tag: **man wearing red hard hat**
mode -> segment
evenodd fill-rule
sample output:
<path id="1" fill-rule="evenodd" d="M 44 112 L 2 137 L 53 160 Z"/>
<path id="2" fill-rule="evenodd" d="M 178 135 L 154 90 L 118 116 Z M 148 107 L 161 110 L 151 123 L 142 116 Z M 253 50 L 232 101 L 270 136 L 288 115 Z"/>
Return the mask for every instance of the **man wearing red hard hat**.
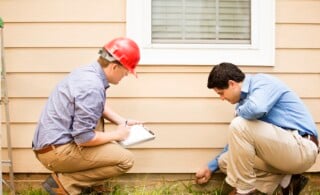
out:
<path id="1" fill-rule="evenodd" d="M 129 72 L 136 75 L 135 69 L 140 59 L 140 55 L 139 48 L 133 40 L 125 37 L 121 37 L 112 40 L 103 47 L 100 51 L 98 60 L 86 66 L 78 68 L 73 71 L 57 85 L 50 96 L 42 113 L 35 132 L 32 144 L 36 157 L 45 167 L 53 172 L 42 184 L 49 194 L 72 194 L 89 193 L 93 191 L 103 191 L 102 185 L 105 179 L 125 173 L 132 167 L 134 162 L 132 153 L 116 142 L 123 140 L 128 136 L 130 126 L 141 122 L 134 120 L 130 120 L 114 112 L 106 103 L 106 91 L 111 84 L 117 85 Z M 103 127 L 98 127 L 99 122 L 102 117 L 117 125 L 117 130 L 106 132 L 96 130 Z"/>

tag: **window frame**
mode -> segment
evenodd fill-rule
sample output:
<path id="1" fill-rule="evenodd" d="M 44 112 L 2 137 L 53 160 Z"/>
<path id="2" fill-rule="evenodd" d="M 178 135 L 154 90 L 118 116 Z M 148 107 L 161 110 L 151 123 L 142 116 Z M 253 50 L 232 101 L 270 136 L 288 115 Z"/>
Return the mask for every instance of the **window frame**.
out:
<path id="1" fill-rule="evenodd" d="M 251 0 L 251 44 L 158 44 L 151 44 L 151 0 L 139 0 L 137 1 L 127 0 L 127 8 L 126 35 L 136 41 L 140 47 L 141 57 L 139 64 L 145 64 L 152 65 L 156 64 L 161 65 L 208 65 L 217 64 L 223 62 L 231 62 L 238 65 L 274 66 L 275 45 L 274 41 L 275 27 L 275 4 L 274 0 L 260 1 L 262 0 Z"/>

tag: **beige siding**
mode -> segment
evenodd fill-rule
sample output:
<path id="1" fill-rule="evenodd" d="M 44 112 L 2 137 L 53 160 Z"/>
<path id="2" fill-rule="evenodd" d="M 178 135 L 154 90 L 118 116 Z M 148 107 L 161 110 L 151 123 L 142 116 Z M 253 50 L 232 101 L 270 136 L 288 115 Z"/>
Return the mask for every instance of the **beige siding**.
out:
<path id="1" fill-rule="evenodd" d="M 5 22 L 4 36 L 6 49 L 5 53 L 8 75 L 8 82 L 10 101 L 10 109 L 14 162 L 14 168 L 16 172 L 48 172 L 35 158 L 30 146 L 37 120 L 48 96 L 54 87 L 68 72 L 81 65 L 91 62 L 97 58 L 98 48 L 113 37 L 125 35 L 126 27 L 125 0 L 80 0 L 76 3 L 62 0 L 50 1 L 46 0 L 10 1 L 0 1 L 0 13 Z M 182 66 L 173 64 L 164 66 L 160 65 L 153 66 L 143 65 L 138 68 L 139 78 L 129 77 L 123 80 L 118 86 L 112 87 L 108 91 L 108 103 L 115 110 L 127 117 L 135 118 L 146 121 L 146 125 L 156 133 L 157 137 L 154 141 L 135 146 L 131 149 L 136 155 L 136 163 L 131 173 L 192 173 L 218 153 L 225 144 L 227 127 L 233 115 L 233 106 L 225 102 L 221 102 L 215 94 L 206 88 L 207 73 L 211 70 L 211 66 Z M 276 59 L 274 67 L 243 67 L 244 71 L 248 73 L 263 72 L 272 74 L 286 82 L 302 99 L 310 110 L 320 130 L 320 26 L 320 1 L 312 0 L 276 0 Z M 5 130 L 3 136 L 1 144 L 4 148 L 2 157 L 6 158 L 6 149 Z M 320 171 L 320 158 L 317 162 L 309 171 Z M 106 128 L 111 131 L 116 127 L 107 123 Z M 2 129 L 5 129 L 4 120 L 2 116 Z"/>
<path id="2" fill-rule="evenodd" d="M 185 149 L 145 149 L 141 150 L 137 149 L 131 149 L 135 156 L 135 166 L 129 171 L 132 173 L 190 173 L 194 172 L 202 165 L 207 161 L 211 160 L 210 156 L 214 156 L 218 154 L 219 150 L 215 149 L 209 149 L 205 148 L 197 149 L 191 149 L 187 148 Z M 31 150 L 23 149 L 17 149 L 14 151 L 15 167 L 15 172 L 49 172 L 36 160 L 34 160 L 34 154 Z M 4 155 L 6 152 L 4 149 L 3 151 Z M 164 166 L 169 164 L 171 166 Z"/>
<path id="3" fill-rule="evenodd" d="M 108 91 L 108 97 L 178 97 L 182 98 L 186 97 L 188 98 L 195 97 L 201 98 L 210 97 L 218 97 L 213 91 L 207 89 L 206 84 L 207 76 L 208 72 L 182 72 L 184 73 L 171 72 L 161 73 L 149 72 L 147 73 L 139 73 L 138 78 L 132 77 L 128 77 L 121 81 L 121 83 L 117 86 L 111 87 Z M 67 73 L 13 73 L 8 76 L 8 86 L 10 90 L 9 93 L 10 97 L 26 97 L 30 98 L 37 97 L 47 97 L 54 87 Z M 320 75 L 312 73 L 304 74 L 299 73 L 297 74 L 288 74 L 282 73 L 280 74 L 273 74 L 285 82 L 303 98 L 316 98 L 320 96 L 320 90 L 314 90 L 314 83 L 320 83 Z M 33 88 L 26 88 L 25 83 L 28 83 Z M 300 78 L 303 77 L 303 80 L 296 78 Z M 189 87 L 191 86 L 197 86 L 195 87 Z"/>
<path id="4" fill-rule="evenodd" d="M 67 73 L 78 66 L 89 62 L 97 57 L 97 48 L 6 48 L 5 52 L 7 64 L 10 64 L 7 71 L 14 73 L 31 73 L 42 72 L 53 73 L 60 72 Z M 272 67 L 261 67 L 257 68 L 248 67 L 244 67 L 244 71 L 251 72 L 257 71 L 261 72 L 282 73 L 282 72 L 287 73 L 289 67 L 290 73 L 316 73 L 320 72 L 320 59 L 319 50 L 315 49 L 291 49 L 277 48 L 276 55 L 276 66 Z M 138 68 L 138 72 L 164 73 L 179 72 L 183 73 L 188 72 L 200 72 L 207 73 L 210 71 L 210 67 L 206 66 L 164 66 L 154 65 L 152 66 L 142 65 Z"/>
<path id="5" fill-rule="evenodd" d="M 72 1 L 58 0 L 53 1 L 45 0 L 30 0 L 26 1 L 14 0 L 1 0 L 0 12 L 5 21 L 10 22 L 22 22 L 20 23 L 29 22 L 49 23 L 54 22 L 69 22 L 73 23 L 80 22 L 90 22 L 88 23 L 99 22 L 109 23 L 116 22 L 125 22 L 125 0 L 91 0 L 89 3 L 88 0 L 77 0 L 76 2 Z"/>
<path id="6" fill-rule="evenodd" d="M 112 108 L 125 116 L 130 116 L 141 119 L 143 121 L 150 122 L 173 123 L 177 122 L 182 123 L 204 123 L 211 122 L 215 123 L 228 122 L 232 120 L 234 111 L 232 106 L 226 102 L 222 103 L 218 98 L 110 98 L 108 103 Z M 43 98 L 39 99 L 11 99 L 10 110 L 10 116 L 13 123 L 23 122 L 32 123 L 36 122 L 43 107 L 46 99 Z M 320 121 L 320 105 L 318 99 L 305 99 L 305 103 L 313 115 L 316 121 Z"/>
<path id="7" fill-rule="evenodd" d="M 90 47 L 100 47 L 106 41 L 106 37 L 110 37 L 123 36 L 125 31 L 125 24 L 123 23 L 54 23 L 10 23 L 5 26 L 6 30 L 5 33 L 6 39 L 4 41 L 7 47 L 34 47 L 38 48 L 45 47 Z"/>
<path id="8" fill-rule="evenodd" d="M 299 24 L 277 24 L 276 27 L 276 48 L 280 48 L 301 49 L 299 48 L 315 49 L 320 48 L 320 41 L 316 41 L 315 38 L 318 39 L 320 38 L 317 38 L 320 33 L 320 25 L 314 24 L 307 24 L 303 25 Z"/>
<path id="9" fill-rule="evenodd" d="M 318 0 L 276 0 L 276 14 L 277 18 L 276 19 L 277 23 L 290 23 L 309 24 L 319 24 L 320 18 L 319 9 L 320 11 L 320 4 Z"/>

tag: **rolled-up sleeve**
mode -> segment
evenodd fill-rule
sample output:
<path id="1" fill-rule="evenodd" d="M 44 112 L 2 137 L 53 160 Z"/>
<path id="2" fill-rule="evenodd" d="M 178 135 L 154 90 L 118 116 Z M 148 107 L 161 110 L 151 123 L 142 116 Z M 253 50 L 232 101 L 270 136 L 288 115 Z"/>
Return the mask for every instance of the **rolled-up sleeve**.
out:
<path id="1" fill-rule="evenodd" d="M 101 90 L 93 89 L 88 89 L 81 92 L 75 98 L 75 112 L 72 130 L 72 135 L 74 139 L 77 144 L 81 144 L 86 142 L 92 139 L 95 135 L 94 130 L 96 126 L 97 122 L 102 115 L 103 110 L 104 106 L 105 97 Z"/>

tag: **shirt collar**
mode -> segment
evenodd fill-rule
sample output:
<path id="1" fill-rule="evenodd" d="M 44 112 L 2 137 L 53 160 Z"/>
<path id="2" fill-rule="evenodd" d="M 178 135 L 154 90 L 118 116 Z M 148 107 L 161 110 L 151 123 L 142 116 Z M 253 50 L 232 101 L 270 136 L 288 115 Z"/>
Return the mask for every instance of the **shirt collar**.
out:
<path id="1" fill-rule="evenodd" d="M 252 77 L 251 75 L 246 75 L 244 80 L 242 84 L 241 91 L 241 95 L 240 99 L 242 100 L 245 99 L 249 91 L 249 89 Z"/>
<path id="2" fill-rule="evenodd" d="M 94 68 L 97 72 L 103 83 L 105 89 L 109 88 L 110 86 L 106 76 L 101 66 L 98 61 L 95 61 L 93 65 Z"/>

